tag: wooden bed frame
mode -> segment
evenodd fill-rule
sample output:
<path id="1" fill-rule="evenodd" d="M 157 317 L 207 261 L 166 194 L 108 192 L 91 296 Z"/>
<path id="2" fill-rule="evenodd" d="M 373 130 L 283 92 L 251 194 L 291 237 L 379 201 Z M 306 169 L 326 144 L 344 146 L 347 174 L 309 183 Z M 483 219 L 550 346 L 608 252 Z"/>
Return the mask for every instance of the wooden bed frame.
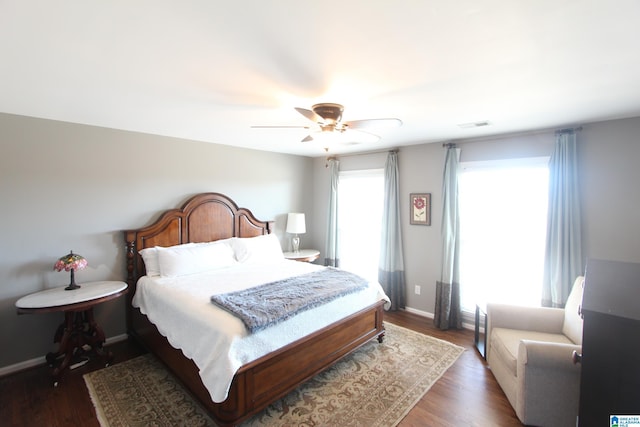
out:
<path id="1" fill-rule="evenodd" d="M 203 193 L 192 197 L 180 208 L 164 212 L 155 223 L 141 229 L 125 231 L 127 276 L 130 291 L 127 295 L 127 326 L 129 335 L 137 339 L 163 362 L 204 406 L 220 425 L 234 425 L 255 414 L 376 336 L 381 343 L 384 336 L 383 317 L 383 300 L 297 341 L 241 367 L 234 377 L 227 400 L 221 403 L 214 403 L 211 399 L 209 393 L 202 383 L 195 363 L 183 355 L 182 351 L 172 347 L 145 315 L 131 305 L 131 301 L 135 292 L 138 278 L 145 274 L 144 264 L 138 251 L 147 247 L 168 246 L 193 242 L 206 242 L 232 237 L 251 237 L 272 233 L 273 222 L 257 220 L 248 209 L 240 208 L 229 198 L 219 193 Z"/>

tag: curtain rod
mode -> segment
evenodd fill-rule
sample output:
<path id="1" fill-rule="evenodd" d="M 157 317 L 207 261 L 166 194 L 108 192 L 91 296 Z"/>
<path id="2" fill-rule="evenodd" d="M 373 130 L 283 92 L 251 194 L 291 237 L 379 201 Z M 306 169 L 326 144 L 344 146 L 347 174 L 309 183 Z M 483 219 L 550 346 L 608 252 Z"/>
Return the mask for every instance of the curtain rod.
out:
<path id="1" fill-rule="evenodd" d="M 555 134 L 570 133 L 580 131 L 582 130 L 582 126 L 577 126 L 579 127 L 571 128 L 567 128 L 561 129 L 556 131 Z"/>
<path id="2" fill-rule="evenodd" d="M 559 129 L 555 132 L 556 135 L 560 135 L 564 133 L 578 132 L 582 130 L 582 126 L 577 126 L 573 128 L 569 128 Z M 443 142 L 442 144 L 442 148 L 456 148 L 457 146 L 455 142 Z M 546 132 L 550 131 L 552 129 L 548 129 Z M 531 133 L 529 132 L 525 132 L 525 134 Z M 468 142 L 466 141 L 461 141 L 464 142 Z"/>
<path id="3" fill-rule="evenodd" d="M 340 157 L 348 157 L 362 155 L 375 154 L 389 152 L 394 152 L 396 153 L 400 151 L 399 148 L 392 148 L 390 149 L 384 149 L 372 151 L 362 152 L 353 153 L 341 154 L 337 154 L 327 157 L 327 160 L 336 159 Z"/>

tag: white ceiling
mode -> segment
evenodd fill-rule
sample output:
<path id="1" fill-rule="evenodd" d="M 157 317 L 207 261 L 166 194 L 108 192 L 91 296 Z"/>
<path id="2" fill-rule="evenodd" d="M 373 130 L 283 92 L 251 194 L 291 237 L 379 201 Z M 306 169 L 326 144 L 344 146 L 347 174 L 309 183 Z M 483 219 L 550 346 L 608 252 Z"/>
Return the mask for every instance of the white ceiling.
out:
<path id="1" fill-rule="evenodd" d="M 253 125 L 314 126 L 293 108 L 309 108 L 319 101 L 345 104 L 344 120 L 395 117 L 403 120 L 403 127 L 380 132 L 380 142 L 332 147 L 329 153 L 342 153 L 540 129 L 550 129 L 603 120 L 640 115 L 640 0 L 275 0 L 269 1 L 155 0 L 0 0 L 0 112 L 309 156 L 324 156 L 323 147 L 313 142 L 301 143 L 309 129 L 253 129 Z M 467 130 L 457 125 L 487 120 L 491 125 Z"/>

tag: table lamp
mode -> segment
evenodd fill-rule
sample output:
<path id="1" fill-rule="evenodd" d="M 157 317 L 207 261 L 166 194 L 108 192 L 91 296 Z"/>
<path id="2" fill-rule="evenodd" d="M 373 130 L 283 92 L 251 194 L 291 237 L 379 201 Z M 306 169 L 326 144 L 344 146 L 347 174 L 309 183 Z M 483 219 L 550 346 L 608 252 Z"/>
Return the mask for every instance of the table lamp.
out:
<path id="1" fill-rule="evenodd" d="M 292 239 L 292 250 L 295 254 L 299 252 L 299 244 L 300 240 L 297 234 L 303 234 L 306 232 L 305 221 L 305 213 L 289 213 L 288 215 L 286 231 L 288 233 L 294 234 L 294 237 Z"/>
<path id="2" fill-rule="evenodd" d="M 74 271 L 84 269 L 88 263 L 86 259 L 80 255 L 74 254 L 71 250 L 70 253 L 58 259 L 54 266 L 54 271 L 70 271 L 70 284 L 64 290 L 74 290 L 80 288 L 80 285 L 75 284 Z"/>

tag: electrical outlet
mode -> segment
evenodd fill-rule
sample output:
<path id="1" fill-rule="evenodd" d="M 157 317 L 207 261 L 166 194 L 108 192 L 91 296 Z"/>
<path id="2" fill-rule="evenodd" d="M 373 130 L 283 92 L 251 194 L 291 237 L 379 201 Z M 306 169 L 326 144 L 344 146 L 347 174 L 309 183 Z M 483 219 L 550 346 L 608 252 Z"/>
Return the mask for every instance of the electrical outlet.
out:
<path id="1" fill-rule="evenodd" d="M 416 285 L 415 288 L 415 293 L 416 295 L 420 295 L 421 291 L 421 287 L 418 285 Z"/>

